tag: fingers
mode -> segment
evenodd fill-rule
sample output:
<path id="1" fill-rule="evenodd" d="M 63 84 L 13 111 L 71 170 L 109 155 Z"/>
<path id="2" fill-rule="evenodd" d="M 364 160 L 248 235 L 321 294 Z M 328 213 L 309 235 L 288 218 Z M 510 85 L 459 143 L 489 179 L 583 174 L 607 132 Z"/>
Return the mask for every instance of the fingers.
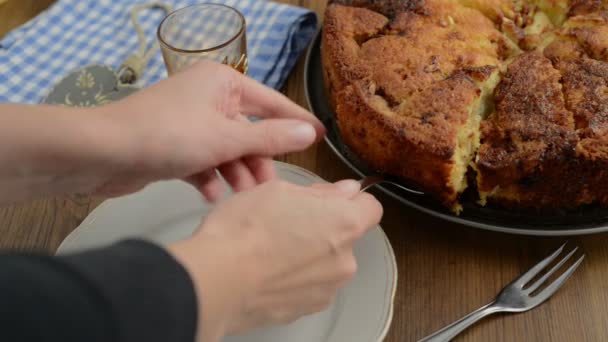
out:
<path id="1" fill-rule="evenodd" d="M 243 161 L 255 179 L 258 184 L 261 184 L 276 178 L 276 172 L 273 161 L 269 158 L 259 157 L 244 157 Z"/>
<path id="2" fill-rule="evenodd" d="M 360 183 L 355 180 L 350 180 L 346 179 L 335 183 L 318 183 L 308 187 L 301 187 L 296 185 L 292 185 L 295 189 L 299 189 L 307 192 L 315 196 L 324 198 L 328 206 L 326 209 L 345 218 L 348 217 L 349 222 L 345 225 L 352 230 L 356 238 L 375 226 L 381 221 L 383 213 L 383 208 L 380 202 L 371 194 L 364 192 L 360 192 Z"/>
<path id="3" fill-rule="evenodd" d="M 189 182 L 202 193 L 206 200 L 212 203 L 219 201 L 222 197 L 224 191 L 224 187 L 215 170 L 208 170 L 190 177 L 186 180 Z"/>
<path id="4" fill-rule="evenodd" d="M 299 308 L 294 312 L 290 312 L 287 316 L 280 319 L 281 322 L 288 323 L 292 322 L 304 316 L 324 311 L 328 309 L 335 301 L 337 290 L 333 284 L 319 287 L 307 289 L 307 296 L 298 298 L 294 298 L 291 302 L 284 303 L 290 308 Z"/>
<path id="5" fill-rule="evenodd" d="M 383 208 L 381 204 L 375 197 L 368 193 L 360 193 L 352 200 L 353 206 L 353 212 L 358 218 L 360 220 L 361 226 L 364 230 L 359 233 L 363 234 L 374 227 L 379 224 L 383 214 Z"/>
<path id="6" fill-rule="evenodd" d="M 319 183 L 311 185 L 311 190 L 316 194 L 320 196 L 336 196 L 345 198 L 350 199 L 357 195 L 360 190 L 360 183 L 354 180 L 342 180 L 335 183 Z"/>
<path id="7" fill-rule="evenodd" d="M 249 171 L 253 176 L 258 184 L 260 184 L 275 178 L 276 176 L 274 165 L 271 159 L 266 157 L 253 156 L 251 157 L 243 157 L 243 163 L 248 167 Z M 245 117 L 241 115 L 237 115 L 235 119 L 247 125 L 252 125 L 254 124 Z"/>
<path id="8" fill-rule="evenodd" d="M 317 138 L 323 137 L 325 133 L 325 129 L 321 122 L 312 114 L 303 108 L 291 101 L 286 96 L 247 77 L 242 77 L 243 87 L 241 98 L 241 105 L 240 112 L 250 115 L 262 118 L 280 118 L 301 120 L 313 125 L 317 133 Z"/>
<path id="9" fill-rule="evenodd" d="M 351 200 L 340 204 L 345 207 L 337 211 L 339 211 L 351 217 L 351 224 L 347 225 L 351 232 L 347 233 L 346 240 L 350 240 L 349 236 L 357 239 L 370 229 L 376 226 L 381 220 L 383 213 L 383 209 L 381 204 L 375 197 L 368 193 L 360 193 L 360 183 L 354 180 L 343 180 L 333 184 L 329 183 L 314 184 L 311 188 L 317 196 L 336 196 Z"/>
<path id="10" fill-rule="evenodd" d="M 257 185 L 257 182 L 247 165 L 243 161 L 239 160 L 236 160 L 222 165 L 218 168 L 224 178 L 233 189 L 235 192 L 239 192 L 247 190 Z"/>
<path id="11" fill-rule="evenodd" d="M 223 164 L 218 169 L 227 183 L 231 186 L 235 193 L 247 190 L 257 185 L 266 181 L 274 176 L 274 168 L 271 160 L 266 160 L 256 157 L 245 160 L 237 160 Z M 186 180 L 194 185 L 203 195 L 209 202 L 215 202 L 221 199 L 224 191 L 222 182 L 213 170 L 192 176 Z"/>
<path id="12" fill-rule="evenodd" d="M 336 290 L 342 287 L 353 278 L 357 271 L 358 267 L 357 261 L 354 255 L 353 250 L 352 243 L 347 242 L 341 247 L 338 255 L 331 254 L 331 257 L 326 256 L 322 259 L 318 259 L 308 263 L 306 268 L 299 272 L 299 274 L 289 279 L 291 283 L 307 283 L 307 286 L 328 286 L 332 285 Z M 275 285 L 278 287 L 290 287 L 290 283 L 281 283 L 280 281 Z M 314 282 L 309 281 L 314 279 Z"/>
<path id="13" fill-rule="evenodd" d="M 272 119 L 268 120 L 262 120 L 252 124 L 235 121 L 227 122 L 228 128 L 232 138 L 226 140 L 223 146 L 223 160 L 233 160 L 242 158 L 246 156 L 250 156 L 271 157 L 292 152 L 304 150 L 314 143 L 316 137 L 316 133 L 314 129 L 310 124 L 296 120 L 280 119 Z"/>

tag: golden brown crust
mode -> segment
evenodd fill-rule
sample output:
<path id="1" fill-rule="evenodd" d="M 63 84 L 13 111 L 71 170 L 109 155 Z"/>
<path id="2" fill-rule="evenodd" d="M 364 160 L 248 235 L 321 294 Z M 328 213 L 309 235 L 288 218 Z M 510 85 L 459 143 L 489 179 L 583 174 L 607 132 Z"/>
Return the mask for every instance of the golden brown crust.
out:
<path id="1" fill-rule="evenodd" d="M 457 193 L 449 185 L 449 179 L 453 163 L 454 143 L 458 129 L 467 119 L 470 105 L 479 95 L 479 89 L 469 76 L 460 74 L 439 82 L 409 98 L 410 105 L 392 113 L 385 99 L 377 94 L 374 84 L 368 81 L 355 82 L 338 94 L 337 120 L 343 139 L 357 155 L 380 171 L 395 174 L 415 181 L 425 190 L 436 195 L 448 205 L 453 204 L 456 200 Z"/>
<path id="2" fill-rule="evenodd" d="M 454 207 L 461 189 L 454 180 L 462 148 L 463 134 L 482 136 L 482 144 L 476 152 L 477 186 L 481 194 L 497 204 L 530 207 L 570 207 L 597 201 L 608 206 L 608 147 L 608 6 L 604 0 L 388 0 L 334 0 L 328 5 L 322 39 L 322 54 L 325 82 L 343 140 L 362 159 L 380 171 L 395 174 L 415 183 L 450 207 Z M 493 101 L 485 109 L 494 111 L 477 129 L 474 113 L 483 114 L 487 95 L 493 93 Z M 502 78 L 496 88 L 498 70 Z"/>
<path id="3" fill-rule="evenodd" d="M 328 5 L 322 40 L 322 55 L 325 81 L 331 100 L 335 102 L 335 94 L 338 89 L 342 89 L 348 84 L 349 80 L 360 79 L 365 76 L 367 66 L 357 63 L 357 57 L 359 49 L 359 42 L 367 39 L 379 33 L 388 23 L 387 18 L 375 12 L 363 8 L 349 7 L 338 5 Z M 348 18 L 348 20 L 341 19 Z"/>
<path id="4" fill-rule="evenodd" d="M 577 170 L 582 192 L 586 193 L 591 200 L 597 201 L 604 205 L 608 205 L 608 185 L 606 181 L 608 166 L 608 63 L 585 58 L 580 60 L 563 61 L 557 65 L 563 75 L 564 92 L 568 108 L 572 111 L 576 120 L 579 136 L 581 140 L 576 149 L 577 156 L 580 166 Z"/>
<path id="5" fill-rule="evenodd" d="M 477 155 L 478 187 L 481 192 L 494 193 L 494 197 L 505 196 L 502 189 L 507 189 L 509 196 L 516 194 L 522 206 L 544 206 L 556 204 L 564 198 L 555 189 L 555 181 L 561 179 L 568 168 L 568 160 L 572 159 L 578 139 L 575 131 L 572 113 L 567 110 L 563 97 L 560 82 L 561 75 L 553 66 L 550 60 L 535 51 L 518 56 L 509 66 L 508 70 L 495 92 L 496 112 L 482 124 L 482 143 Z"/>
<path id="6" fill-rule="evenodd" d="M 569 12 L 569 16 L 574 16 L 588 14 L 596 12 L 607 9 L 608 5 L 605 1 L 601 0 L 571 0 L 571 6 Z"/>
<path id="7" fill-rule="evenodd" d="M 585 58 L 575 60 L 560 61 L 556 66 L 562 73 L 565 97 L 568 108 L 573 112 L 577 127 L 582 138 L 604 136 L 608 131 L 608 63 Z"/>
<path id="8" fill-rule="evenodd" d="M 554 40 L 546 47 L 543 52 L 545 56 L 555 62 L 559 62 L 561 60 L 573 60 L 581 58 L 587 55 L 584 50 L 576 40 L 568 37 L 563 36 L 559 36 Z"/>
<path id="9" fill-rule="evenodd" d="M 458 194 L 451 179 L 455 163 L 454 152 L 457 147 L 459 130 L 469 121 L 473 107 L 478 104 L 482 92 L 476 82 L 484 82 L 496 71 L 506 49 L 499 49 L 505 39 L 496 29 L 493 22 L 472 9 L 435 0 L 424 2 L 424 6 L 406 6 L 404 11 L 392 13 L 391 19 L 369 9 L 332 4 L 328 6 L 322 45 L 326 86 L 337 115 L 337 119 L 342 137 L 353 150 L 372 166 L 385 172 L 390 172 L 416 182 L 419 186 L 432 193 L 449 206 L 456 202 Z"/>
<path id="10" fill-rule="evenodd" d="M 498 56 L 504 49 L 499 49 L 505 40 L 495 28 L 492 22 L 471 9 L 444 4 L 439 1 L 426 1 L 424 9 L 426 14 L 421 15 L 414 11 L 400 12 L 391 20 L 367 9 L 335 5 L 330 5 L 327 11 L 323 43 L 323 57 L 331 77 L 327 80 L 332 88 L 341 89 L 351 80 L 370 78 L 384 91 L 389 100 L 398 103 L 435 82 L 445 79 L 459 69 L 466 67 L 481 67 L 489 65 L 498 65 L 500 60 L 508 56 Z"/>
<path id="11" fill-rule="evenodd" d="M 509 67 L 509 71 L 497 89 L 497 114 L 483 124 L 483 143 L 478 153 L 479 191 L 488 192 L 495 203 L 531 207 L 574 207 L 595 202 L 608 206 L 608 187 L 606 181 L 608 166 L 608 63 L 585 58 L 560 60 L 553 66 L 545 59 L 537 55 L 522 55 Z M 513 100 L 505 103 L 503 93 Z M 515 83 L 513 89 L 504 89 Z M 503 123 L 497 118 L 504 115 Z M 519 127 L 523 121 L 526 127 Z M 564 113 L 557 117 L 555 113 Z"/>
<path id="12" fill-rule="evenodd" d="M 516 20 L 518 13 L 516 6 L 516 2 L 511 0 L 460 0 L 459 3 L 465 6 L 479 11 L 496 23 L 500 23 L 504 21 L 504 19 Z"/>
<path id="13" fill-rule="evenodd" d="M 414 12 L 423 13 L 424 11 L 425 0 L 383 0 L 379 1 L 361 0 L 330 0 L 328 4 L 336 4 L 344 6 L 359 8 L 364 8 L 381 14 L 388 18 L 394 18 L 398 13 L 407 12 Z"/>
<path id="14" fill-rule="evenodd" d="M 565 23 L 566 27 L 566 35 L 570 36 L 576 39 L 580 45 L 590 57 L 599 60 L 608 61 L 608 12 L 603 11 L 601 12 L 597 12 L 582 16 L 576 16 L 571 18 Z"/>

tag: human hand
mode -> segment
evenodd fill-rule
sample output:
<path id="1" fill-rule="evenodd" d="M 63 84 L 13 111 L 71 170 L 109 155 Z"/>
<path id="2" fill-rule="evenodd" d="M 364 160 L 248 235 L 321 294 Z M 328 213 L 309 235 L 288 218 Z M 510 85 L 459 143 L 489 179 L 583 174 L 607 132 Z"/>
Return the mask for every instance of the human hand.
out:
<path id="1" fill-rule="evenodd" d="M 305 149 L 324 135 L 324 127 L 314 116 L 279 93 L 258 83 L 226 66 L 208 61 L 203 61 L 121 101 L 98 108 L 97 112 L 112 123 L 117 130 L 132 137 L 129 152 L 129 166 L 115 172 L 98 187 L 96 192 L 103 195 L 118 196 L 135 191 L 154 181 L 173 178 L 184 179 L 197 187 L 208 200 L 215 201 L 223 192 L 223 186 L 215 171 L 216 167 L 236 193 L 275 178 L 271 157 L 286 153 Z M 247 121 L 246 114 L 266 119 L 253 123 Z"/>
<path id="2" fill-rule="evenodd" d="M 360 187 L 356 181 L 349 180 L 336 183 L 302 187 L 280 181 L 272 181 L 250 190 L 240 193 L 218 205 L 191 239 L 173 245 L 168 248 L 190 273 L 197 293 L 199 305 L 199 322 L 198 341 L 216 341 L 226 334 L 235 334 L 265 325 L 290 322 L 304 315 L 320 311 L 329 306 L 337 292 L 356 272 L 357 265 L 353 253 L 353 244 L 369 229 L 378 223 L 382 215 L 382 207 L 370 194 L 359 193 Z"/>

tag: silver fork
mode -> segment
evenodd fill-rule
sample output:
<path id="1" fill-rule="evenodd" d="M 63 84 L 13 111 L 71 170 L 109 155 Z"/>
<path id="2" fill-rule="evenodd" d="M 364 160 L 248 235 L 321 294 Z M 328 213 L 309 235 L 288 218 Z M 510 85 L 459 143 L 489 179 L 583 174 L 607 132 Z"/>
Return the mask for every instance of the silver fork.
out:
<path id="1" fill-rule="evenodd" d="M 415 194 L 420 195 L 424 195 L 424 193 L 419 191 L 408 188 L 400 184 L 396 181 L 391 180 L 388 176 L 374 175 L 370 176 L 366 176 L 359 181 L 361 185 L 361 192 L 365 191 L 370 188 L 378 184 L 385 183 L 391 184 L 405 191 Z"/>
<path id="2" fill-rule="evenodd" d="M 546 283 L 547 279 L 554 273 L 577 251 L 578 247 L 575 248 L 558 262 L 546 273 L 532 284 L 528 283 L 561 254 L 564 248 L 565 244 L 549 256 L 537 264 L 528 271 L 502 289 L 493 302 L 471 313 L 459 320 L 429 336 L 418 342 L 438 342 L 449 341 L 476 322 L 489 315 L 501 312 L 518 313 L 530 310 L 538 306 L 552 296 L 566 281 L 571 276 L 581 263 L 585 256 L 584 254 L 572 265 L 556 279 L 536 294 L 531 294 L 537 290 Z"/>

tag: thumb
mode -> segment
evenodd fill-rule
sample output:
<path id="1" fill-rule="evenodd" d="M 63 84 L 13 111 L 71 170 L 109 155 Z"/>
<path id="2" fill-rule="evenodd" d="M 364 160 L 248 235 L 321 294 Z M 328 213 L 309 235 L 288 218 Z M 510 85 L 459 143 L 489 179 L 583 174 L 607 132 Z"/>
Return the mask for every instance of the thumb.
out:
<path id="1" fill-rule="evenodd" d="M 307 148 L 315 142 L 316 138 L 316 130 L 311 124 L 304 121 L 289 119 L 265 119 L 252 123 L 235 122 L 238 127 L 236 134 L 238 142 L 240 146 L 234 146 L 240 151 L 235 154 L 234 158 L 246 155 L 253 155 L 267 157 L 303 150 Z"/>
<path id="2" fill-rule="evenodd" d="M 326 195 L 346 198 L 350 199 L 354 197 L 359 194 L 361 188 L 359 182 L 355 180 L 347 179 L 332 183 L 318 183 L 314 184 L 310 187 L 313 192 L 319 195 Z"/>

